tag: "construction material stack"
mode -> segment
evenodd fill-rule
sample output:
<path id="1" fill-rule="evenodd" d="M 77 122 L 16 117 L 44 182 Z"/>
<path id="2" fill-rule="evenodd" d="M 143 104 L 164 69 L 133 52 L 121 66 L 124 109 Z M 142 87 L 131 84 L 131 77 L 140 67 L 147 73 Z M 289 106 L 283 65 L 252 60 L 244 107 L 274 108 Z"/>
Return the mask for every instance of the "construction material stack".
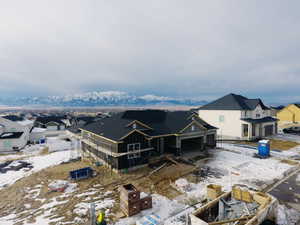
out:
<path id="1" fill-rule="evenodd" d="M 129 217 L 137 214 L 142 210 L 152 208 L 152 200 L 151 196 L 145 195 L 144 192 L 141 196 L 141 192 L 132 184 L 129 184 L 121 186 L 120 191 L 120 207 L 123 212 Z"/>
<path id="2" fill-rule="evenodd" d="M 224 193 L 222 191 L 222 186 L 214 184 L 210 184 L 208 185 L 207 186 L 207 196 L 208 200 L 213 200 L 217 198 Z"/>

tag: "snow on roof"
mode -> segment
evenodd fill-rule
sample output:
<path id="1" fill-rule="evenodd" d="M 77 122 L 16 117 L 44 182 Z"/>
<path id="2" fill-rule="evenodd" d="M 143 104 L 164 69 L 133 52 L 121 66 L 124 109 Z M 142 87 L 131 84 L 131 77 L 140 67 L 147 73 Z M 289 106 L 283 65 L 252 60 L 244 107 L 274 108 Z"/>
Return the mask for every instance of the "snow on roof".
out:
<path id="1" fill-rule="evenodd" d="M 25 120 L 21 121 L 17 121 L 18 123 L 24 126 L 29 125 L 35 123 L 33 121 L 29 120 Z"/>
<path id="2" fill-rule="evenodd" d="M 33 133 L 41 133 L 46 131 L 48 129 L 42 128 L 34 127 L 32 131 L 30 132 Z"/>

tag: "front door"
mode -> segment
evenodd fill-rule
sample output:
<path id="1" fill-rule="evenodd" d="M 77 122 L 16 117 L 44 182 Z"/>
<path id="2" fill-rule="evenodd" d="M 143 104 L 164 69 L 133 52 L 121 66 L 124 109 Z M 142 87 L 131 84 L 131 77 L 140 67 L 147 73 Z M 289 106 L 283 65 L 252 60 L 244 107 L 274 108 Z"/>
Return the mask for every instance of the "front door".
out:
<path id="1" fill-rule="evenodd" d="M 273 132 L 274 126 L 272 125 L 269 125 L 265 126 L 265 136 L 269 136 L 273 134 Z"/>

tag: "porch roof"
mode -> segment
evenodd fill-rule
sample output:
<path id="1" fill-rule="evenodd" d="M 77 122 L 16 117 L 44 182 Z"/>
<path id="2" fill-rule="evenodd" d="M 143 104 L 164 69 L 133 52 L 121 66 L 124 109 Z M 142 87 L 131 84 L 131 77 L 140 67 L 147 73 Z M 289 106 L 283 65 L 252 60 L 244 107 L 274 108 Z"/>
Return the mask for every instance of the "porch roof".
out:
<path id="1" fill-rule="evenodd" d="M 277 121 L 277 119 L 272 117 L 263 117 L 265 118 L 255 119 L 250 118 L 240 119 L 242 120 L 249 123 L 253 123 L 255 124 L 260 123 L 275 122 Z"/>

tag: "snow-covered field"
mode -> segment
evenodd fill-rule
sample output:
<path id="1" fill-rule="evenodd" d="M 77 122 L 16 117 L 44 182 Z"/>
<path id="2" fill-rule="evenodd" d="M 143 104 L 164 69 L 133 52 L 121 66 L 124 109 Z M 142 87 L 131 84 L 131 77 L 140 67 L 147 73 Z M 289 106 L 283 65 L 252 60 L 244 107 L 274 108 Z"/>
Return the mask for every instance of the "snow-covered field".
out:
<path id="1" fill-rule="evenodd" d="M 45 148 L 45 145 L 33 145 L 26 147 L 21 153 L 23 154 L 13 154 L 0 156 L 0 162 L 11 160 L 16 160 L 21 158 L 23 162 L 24 161 L 29 163 L 34 167 L 30 170 L 22 169 L 15 171 L 8 171 L 5 173 L 0 173 L 0 189 L 8 186 L 14 183 L 18 180 L 48 167 L 60 164 L 60 163 L 68 161 L 73 158 L 77 158 L 79 156 L 76 151 L 70 150 L 71 148 L 70 142 L 65 141 L 57 139 L 57 143 L 52 138 L 52 142 L 46 145 L 50 148 L 53 144 L 56 150 L 58 148 L 65 151 L 59 151 L 51 152 L 48 154 L 43 155 L 39 155 L 41 151 Z"/>

